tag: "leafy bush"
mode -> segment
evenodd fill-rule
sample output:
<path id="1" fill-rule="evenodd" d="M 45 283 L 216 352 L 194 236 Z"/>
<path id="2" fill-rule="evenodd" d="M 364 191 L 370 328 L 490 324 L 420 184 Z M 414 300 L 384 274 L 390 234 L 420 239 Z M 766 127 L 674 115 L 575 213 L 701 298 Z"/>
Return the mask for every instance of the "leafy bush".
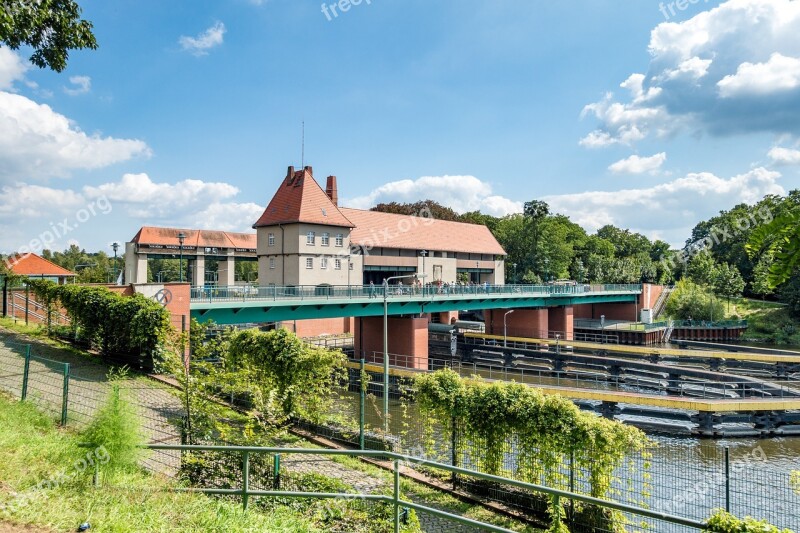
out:
<path id="1" fill-rule="evenodd" d="M 739 519 L 733 515 L 721 509 L 716 511 L 708 521 L 704 531 L 711 533 L 794 533 L 788 529 L 782 529 L 770 524 L 764 520 L 760 521 L 754 519 L 748 516 L 743 519 Z"/>
<path id="2" fill-rule="evenodd" d="M 429 419 L 437 419 L 450 436 L 456 431 L 457 456 L 464 457 L 468 443 L 471 467 L 488 474 L 513 477 L 528 482 L 566 489 L 568 485 L 563 470 L 568 458 L 572 458 L 574 469 L 588 472 L 589 494 L 602 499 L 612 491 L 612 473 L 622 464 L 629 453 L 645 450 L 650 442 L 643 432 L 630 426 L 582 412 L 569 400 L 559 396 L 545 395 L 538 390 L 522 384 L 502 382 L 489 383 L 465 379 L 449 368 L 416 377 L 417 398 L 422 413 Z M 514 444 L 517 459 L 512 470 L 505 458 L 506 448 L 510 443 Z M 550 511 L 554 527 L 559 528 L 557 517 L 561 516 L 557 501 L 552 501 Z M 614 518 L 620 523 L 624 518 L 617 513 Z"/>
<path id="3" fill-rule="evenodd" d="M 29 286 L 46 307 L 51 308 L 57 304 L 63 306 L 72 321 L 74 338 L 85 341 L 91 346 L 98 348 L 102 355 L 145 355 L 148 359 L 146 367 L 158 366 L 161 362 L 158 358 L 161 348 L 172 330 L 169 311 L 156 302 L 138 294 L 128 297 L 117 294 L 104 287 L 95 287 L 75 285 L 59 285 L 47 280 L 32 280 L 28 281 Z"/>
<path id="4" fill-rule="evenodd" d="M 137 469 L 139 461 L 142 457 L 144 440 L 141 430 L 141 424 L 140 419 L 133 406 L 124 396 L 118 383 L 113 383 L 111 393 L 105 403 L 97 412 L 89 427 L 82 434 L 83 441 L 94 453 L 99 462 L 105 464 L 101 469 L 111 472 L 129 472 Z"/>
<path id="5" fill-rule="evenodd" d="M 284 329 L 278 329 L 266 333 L 254 330 L 246 330 L 235 333 L 230 340 L 229 352 L 225 356 L 223 361 L 231 379 L 244 391 L 250 392 L 255 406 L 264 413 L 268 413 L 274 421 L 291 418 L 302 418 L 316 423 L 322 421 L 329 410 L 332 388 L 345 377 L 345 355 L 340 351 L 334 351 L 306 344 L 294 334 Z"/>
<path id="6" fill-rule="evenodd" d="M 719 320 L 725 317 L 725 307 L 720 299 L 714 297 L 710 290 L 687 279 L 678 282 L 666 305 L 666 313 L 671 317 L 676 319 Z"/>

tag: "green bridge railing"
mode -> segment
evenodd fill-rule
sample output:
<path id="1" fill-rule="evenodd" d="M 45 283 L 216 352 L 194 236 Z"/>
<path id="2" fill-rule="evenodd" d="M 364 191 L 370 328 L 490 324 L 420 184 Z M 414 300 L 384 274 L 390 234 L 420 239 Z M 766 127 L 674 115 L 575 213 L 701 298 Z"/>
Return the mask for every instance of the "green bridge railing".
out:
<path id="1" fill-rule="evenodd" d="M 401 508 L 412 509 L 465 525 L 502 533 L 514 533 L 511 530 L 402 499 L 400 492 L 401 463 L 423 465 L 427 468 L 514 487 L 527 491 L 537 492 L 569 501 L 580 502 L 673 524 L 701 530 L 705 527 L 704 522 L 623 503 L 605 500 L 581 494 L 483 473 L 417 457 L 379 450 L 349 450 L 224 446 L 151 444 L 146 447 L 152 450 L 170 450 L 184 452 L 224 452 L 241 454 L 241 486 L 237 488 L 180 488 L 175 490 L 192 491 L 215 495 L 240 496 L 246 511 L 251 497 L 317 498 L 322 499 L 362 499 L 368 501 L 379 501 L 393 504 L 394 508 L 392 519 L 395 533 L 399 533 L 401 521 Z M 394 481 L 392 495 L 292 491 L 280 489 L 280 458 L 285 455 L 320 455 L 357 457 L 391 461 Z M 273 490 L 251 490 L 250 457 L 256 454 L 273 455 L 275 481 Z"/>
<path id="2" fill-rule="evenodd" d="M 391 299 L 404 297 L 411 298 L 420 297 L 436 299 L 446 299 L 463 296 L 510 296 L 515 297 L 534 296 L 539 297 L 613 293 L 638 294 L 643 290 L 641 284 L 618 284 L 536 285 L 460 285 L 424 286 L 391 284 L 386 291 L 386 297 Z M 384 285 L 354 285 L 336 286 L 330 285 L 308 286 L 255 286 L 246 285 L 221 287 L 212 286 L 191 288 L 191 302 L 267 300 L 320 300 L 366 298 L 384 298 Z"/>

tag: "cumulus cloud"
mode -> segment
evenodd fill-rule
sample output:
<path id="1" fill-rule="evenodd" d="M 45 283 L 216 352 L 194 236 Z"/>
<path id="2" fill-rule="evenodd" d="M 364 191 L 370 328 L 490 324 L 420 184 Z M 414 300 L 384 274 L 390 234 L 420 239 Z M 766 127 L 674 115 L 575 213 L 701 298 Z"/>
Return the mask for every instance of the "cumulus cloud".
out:
<path id="1" fill-rule="evenodd" d="M 72 76 L 68 79 L 73 86 L 71 87 L 64 87 L 63 89 L 65 93 L 71 96 L 75 96 L 85 94 L 89 92 L 91 88 L 91 78 L 88 76 Z"/>
<path id="2" fill-rule="evenodd" d="M 234 202 L 224 203 L 216 202 L 208 205 L 205 209 L 191 216 L 196 225 L 199 220 L 201 229 L 213 229 L 225 231 L 237 231 L 241 232 L 250 231 L 254 222 L 260 217 L 266 206 L 256 204 L 251 202 L 245 203 L 238 203 Z"/>
<path id="3" fill-rule="evenodd" d="M 800 2 L 789 0 L 730 0 L 685 21 L 660 23 L 651 33 L 649 48 L 651 59 L 646 73 L 633 73 L 620 86 L 628 92 L 618 97 L 607 93 L 600 101 L 584 106 L 583 117 L 594 117 L 598 126 L 580 141 L 581 146 L 596 148 L 619 144 L 629 145 L 650 136 L 665 137 L 684 130 L 719 135 L 743 132 L 800 133 L 800 39 Z"/>
<path id="4" fill-rule="evenodd" d="M 366 195 L 342 202 L 349 207 L 366 209 L 382 202 L 412 202 L 429 199 L 449 207 L 460 213 L 477 210 L 487 214 L 499 216 L 522 211 L 522 203 L 492 194 L 492 189 L 490 185 L 473 176 L 451 176 L 422 177 L 415 180 L 403 180 L 387 183 L 373 190 Z"/>
<path id="5" fill-rule="evenodd" d="M 77 209 L 83 205 L 85 200 L 81 194 L 69 189 L 65 190 L 36 185 L 21 183 L 16 183 L 0 187 L 0 220 L 5 224 L 10 223 L 19 218 L 45 219 L 66 212 Z"/>
<path id="6" fill-rule="evenodd" d="M 185 36 L 180 36 L 179 43 L 183 50 L 187 51 L 197 56 L 207 55 L 209 50 L 222 44 L 224 40 L 224 35 L 226 31 L 225 25 L 221 22 L 218 22 L 195 37 Z"/>
<path id="7" fill-rule="evenodd" d="M 15 183 L 0 187 L 0 224 L 5 229 L 0 234 L 0 252 L 10 253 L 43 234 L 68 226 L 73 228 L 70 232 L 59 231 L 58 239 L 49 246 L 58 250 L 68 245 L 66 236 L 79 236 L 85 242 L 97 241 L 104 234 L 115 240 L 120 240 L 119 236 L 113 234 L 121 227 L 133 234 L 136 228 L 146 224 L 249 232 L 253 223 L 263 211 L 264 207 L 251 203 L 235 201 L 240 191 L 231 184 L 188 180 L 172 183 L 158 183 L 145 174 L 124 174 L 120 180 L 95 186 L 85 186 L 79 189 L 61 188 L 25 183 Z M 79 212 L 88 211 L 94 216 L 104 216 L 102 222 L 93 218 L 91 223 L 75 223 Z M 100 241 L 88 246 L 101 246 Z"/>
<path id="8" fill-rule="evenodd" d="M 780 165 L 800 165 L 800 150 L 781 147 L 774 147 L 768 152 L 768 156 L 772 161 L 774 163 Z"/>
<path id="9" fill-rule="evenodd" d="M 15 82 L 23 79 L 25 74 L 29 67 L 28 63 L 22 60 L 18 54 L 6 47 L 0 46 L 0 90 L 8 90 L 12 89 Z"/>
<path id="10" fill-rule="evenodd" d="M 193 213 L 195 208 L 203 207 L 218 201 L 234 197 L 239 193 L 239 189 L 230 184 L 218 182 L 206 182 L 194 179 L 183 180 L 174 184 L 154 182 L 147 174 L 125 174 L 119 182 L 106 183 L 95 187 L 90 186 L 84 187 L 84 192 L 89 198 L 104 196 L 114 203 L 126 205 L 132 215 L 139 217 L 165 218 L 190 207 Z"/>
<path id="11" fill-rule="evenodd" d="M 23 96 L 0 91 L 0 182 L 68 176 L 71 170 L 100 168 L 139 156 L 150 156 L 150 150 L 145 142 L 132 139 L 119 139 L 86 134 L 64 116 L 56 112 L 49 106 L 37 103 Z"/>
<path id="12" fill-rule="evenodd" d="M 669 182 L 650 187 L 612 191 L 593 191 L 574 194 L 548 196 L 543 199 L 550 204 L 552 210 L 566 215 L 589 231 L 593 231 L 607 224 L 611 224 L 661 238 L 676 246 L 682 245 L 696 223 L 742 202 L 755 203 L 767 194 L 786 194 L 779 182 L 780 173 L 762 168 L 756 168 L 746 173 L 727 179 L 718 177 L 710 173 L 692 173 Z"/>
<path id="13" fill-rule="evenodd" d="M 607 168 L 614 174 L 630 174 L 655 173 L 663 164 L 667 160 L 666 153 L 662 152 L 649 157 L 641 157 L 637 155 L 633 155 L 628 158 L 615 162 Z"/>

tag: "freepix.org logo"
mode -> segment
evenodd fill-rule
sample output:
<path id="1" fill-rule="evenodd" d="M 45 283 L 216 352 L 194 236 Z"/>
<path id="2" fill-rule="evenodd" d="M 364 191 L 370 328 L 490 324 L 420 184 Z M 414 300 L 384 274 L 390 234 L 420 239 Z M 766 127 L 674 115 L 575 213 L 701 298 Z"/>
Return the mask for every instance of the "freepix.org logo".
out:
<path id="1" fill-rule="evenodd" d="M 343 14 L 349 12 L 352 7 L 356 7 L 363 4 L 370 5 L 372 4 L 372 0 L 339 0 L 338 2 L 334 2 L 330 4 L 323 3 L 321 7 L 321 12 L 324 14 L 328 21 L 331 21 L 338 17 L 340 13 Z"/>

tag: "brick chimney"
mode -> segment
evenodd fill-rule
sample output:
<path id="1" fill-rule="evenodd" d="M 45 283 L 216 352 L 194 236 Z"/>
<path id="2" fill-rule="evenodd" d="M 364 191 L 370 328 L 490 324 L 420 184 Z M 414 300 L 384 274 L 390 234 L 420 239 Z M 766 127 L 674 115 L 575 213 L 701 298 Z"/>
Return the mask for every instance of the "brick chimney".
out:
<path id="1" fill-rule="evenodd" d="M 325 191 L 327 195 L 330 199 L 334 205 L 338 207 L 338 197 L 337 180 L 336 176 L 328 176 L 327 179 L 326 189 Z"/>

